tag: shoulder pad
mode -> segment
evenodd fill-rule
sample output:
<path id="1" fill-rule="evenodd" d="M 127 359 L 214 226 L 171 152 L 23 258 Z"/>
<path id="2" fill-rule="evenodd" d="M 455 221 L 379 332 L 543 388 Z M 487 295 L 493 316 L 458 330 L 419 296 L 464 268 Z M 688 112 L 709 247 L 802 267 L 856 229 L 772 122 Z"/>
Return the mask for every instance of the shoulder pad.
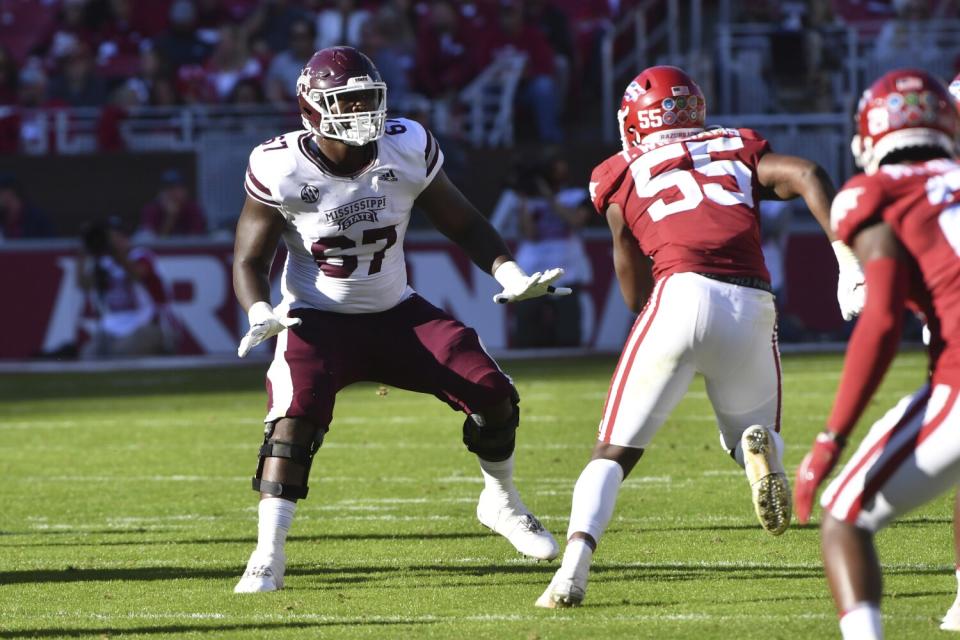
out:
<path id="1" fill-rule="evenodd" d="M 600 215 L 604 215 L 612 197 L 621 185 L 629 165 L 629 157 L 628 152 L 619 152 L 595 167 L 591 175 L 589 186 L 590 197 L 596 210 Z"/>
<path id="2" fill-rule="evenodd" d="M 245 191 L 254 199 L 269 206 L 277 207 L 281 206 L 279 187 L 281 179 L 296 170 L 296 161 L 293 154 L 296 153 L 297 137 L 303 132 L 291 132 L 268 140 L 254 148 L 250 155 L 245 178 Z"/>
<path id="3" fill-rule="evenodd" d="M 405 118 L 391 118 L 386 121 L 384 137 L 390 140 L 405 157 L 409 157 L 412 162 L 422 163 L 424 170 L 425 185 L 430 183 L 440 169 L 443 163 L 444 156 L 433 134 L 419 123 L 413 120 Z"/>
<path id="4" fill-rule="evenodd" d="M 851 245 L 856 233 L 861 229 L 871 223 L 879 221 L 882 215 L 882 206 L 884 199 L 883 187 L 876 175 L 870 176 L 860 174 L 850 179 L 837 194 L 832 202 L 830 214 L 831 227 L 838 238 L 846 244 Z"/>

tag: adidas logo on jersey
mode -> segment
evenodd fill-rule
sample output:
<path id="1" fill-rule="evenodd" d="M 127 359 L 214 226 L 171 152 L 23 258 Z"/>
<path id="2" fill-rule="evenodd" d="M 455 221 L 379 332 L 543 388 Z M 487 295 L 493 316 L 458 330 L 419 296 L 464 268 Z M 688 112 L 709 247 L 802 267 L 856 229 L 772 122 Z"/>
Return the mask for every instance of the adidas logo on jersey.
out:
<path id="1" fill-rule="evenodd" d="M 379 178 L 384 181 L 395 182 L 399 180 L 394 173 L 393 169 L 389 169 L 379 175 Z"/>

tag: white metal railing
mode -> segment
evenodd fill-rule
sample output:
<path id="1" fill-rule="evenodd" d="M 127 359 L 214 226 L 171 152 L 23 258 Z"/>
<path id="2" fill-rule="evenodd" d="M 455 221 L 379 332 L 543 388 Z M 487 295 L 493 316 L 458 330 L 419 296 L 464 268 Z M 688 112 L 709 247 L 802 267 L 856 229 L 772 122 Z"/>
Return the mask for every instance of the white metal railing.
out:
<path id="1" fill-rule="evenodd" d="M 514 131 L 513 124 L 514 111 L 513 107 L 516 91 L 526 63 L 526 54 L 513 52 L 501 54 L 466 87 L 460 92 L 458 99 L 466 109 L 464 124 L 468 140 L 475 146 L 506 146 L 512 144 Z"/>
<path id="2" fill-rule="evenodd" d="M 853 119 L 845 113 L 818 113 L 740 114 L 712 115 L 708 113 L 708 124 L 729 127 L 744 127 L 754 129 L 769 142 L 774 151 L 803 157 L 815 161 L 823 167 L 838 186 L 854 173 L 853 159 L 850 151 L 850 143 L 853 133 Z"/>
<path id="3" fill-rule="evenodd" d="M 604 140 L 608 142 L 616 139 L 616 114 L 623 91 L 628 81 L 645 68 L 653 64 L 671 64 L 684 67 L 695 77 L 705 76 L 712 63 L 703 54 L 702 0 L 689 0 L 681 13 L 678 0 L 644 0 L 640 5 L 609 26 L 601 39 L 602 99 L 601 125 Z M 652 12 L 666 6 L 666 20 L 655 23 L 652 18 Z M 687 19 L 686 26 L 682 28 L 681 15 Z M 687 36 L 684 42 L 680 41 L 683 35 Z"/>
<path id="4" fill-rule="evenodd" d="M 189 150 L 197 147 L 202 137 L 232 135 L 262 140 L 278 133 L 300 127 L 299 115 L 293 104 L 288 112 L 272 106 L 222 105 L 190 105 L 174 107 L 138 107 L 130 109 L 118 125 L 122 139 L 128 148 L 135 151 L 167 150 Z M 513 53 L 500 56 L 459 93 L 454 104 L 438 101 L 426 101 L 432 118 L 432 127 L 436 133 L 458 135 L 465 131 L 467 140 L 475 146 L 504 146 L 513 143 L 514 100 L 526 60 L 525 55 Z M 21 150 L 30 156 L 51 153 L 70 154 L 96 152 L 98 147 L 98 129 L 103 110 L 93 107 L 38 109 L 20 109 L 13 107 L 0 107 L 0 118 L 17 115 L 21 122 Z M 405 113 L 412 102 L 393 105 L 398 113 Z"/>
<path id="5" fill-rule="evenodd" d="M 828 71 L 833 110 L 848 111 L 862 91 L 880 75 L 895 68 L 909 66 L 924 69 L 947 81 L 953 77 L 953 65 L 960 52 L 960 20 L 933 20 L 906 24 L 902 36 L 897 34 L 898 23 L 891 21 L 881 26 L 878 34 L 876 26 L 862 32 L 853 26 L 835 25 L 818 28 L 815 33 L 821 41 L 820 48 L 840 58 L 839 64 Z M 726 114 L 741 111 L 761 112 L 776 109 L 774 86 L 770 83 L 771 44 L 782 30 L 778 25 L 747 23 L 722 23 L 716 27 L 721 95 L 719 106 Z"/>
<path id="6" fill-rule="evenodd" d="M 200 137 L 208 133 L 254 132 L 264 138 L 291 127 L 299 122 L 295 112 L 284 113 L 270 106 L 193 105 L 173 108 L 143 107 L 132 109 L 119 125 L 121 134 L 128 147 L 134 150 L 177 150 L 194 148 Z M 21 120 L 21 147 L 24 153 L 32 155 L 51 153 L 71 154 L 97 151 L 97 136 L 102 110 L 98 108 L 84 108 L 24 109 L 17 112 Z M 0 109 L 0 117 L 12 115 L 16 109 Z"/>

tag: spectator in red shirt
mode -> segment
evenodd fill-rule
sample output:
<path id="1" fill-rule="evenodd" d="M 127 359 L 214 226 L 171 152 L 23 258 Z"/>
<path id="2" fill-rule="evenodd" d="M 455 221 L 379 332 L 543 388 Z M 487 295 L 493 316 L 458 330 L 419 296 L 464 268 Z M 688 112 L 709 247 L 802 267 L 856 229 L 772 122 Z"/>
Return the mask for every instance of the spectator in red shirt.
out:
<path id="1" fill-rule="evenodd" d="M 249 54 L 244 32 L 239 28 L 233 25 L 225 25 L 219 29 L 219 41 L 204 70 L 205 78 L 211 89 L 215 99 L 222 102 L 228 99 L 237 83 L 244 79 L 259 78 L 262 73 L 262 68 L 259 60 Z"/>
<path id="2" fill-rule="evenodd" d="M 191 198 L 184 177 L 178 170 L 171 169 L 164 172 L 161 178 L 161 188 L 156 198 L 145 206 L 141 215 L 141 225 L 137 235 L 149 237 L 162 237 L 178 235 L 198 235 L 206 233 L 206 223 L 204 214 L 198 203 Z"/>
<path id="3" fill-rule="evenodd" d="M 71 54 L 79 44 L 84 44 L 89 48 L 93 48 L 97 40 L 96 30 L 92 26 L 92 22 L 86 0 L 64 0 L 62 4 L 56 20 L 51 26 L 46 35 L 39 37 L 38 42 L 42 44 L 38 49 L 45 56 L 48 63 L 52 64 L 58 59 Z"/>
<path id="4" fill-rule="evenodd" d="M 414 69 L 416 90 L 431 98 L 447 98 L 465 86 L 476 74 L 477 69 L 467 47 L 467 40 L 459 28 L 458 15 L 451 3 L 445 0 L 438 0 L 431 5 L 425 20 L 426 25 L 419 34 Z"/>
<path id="5" fill-rule="evenodd" d="M 524 21 L 522 5 L 515 0 L 501 0 L 499 23 L 487 35 L 482 46 L 478 47 L 480 68 L 490 64 L 497 56 L 509 53 L 526 54 L 524 77 L 518 92 L 520 103 L 533 113 L 540 141 L 547 143 L 562 142 L 563 134 L 559 124 L 559 108 L 563 98 L 558 96 L 557 85 L 554 75 L 554 52 L 542 31 Z"/>
<path id="6" fill-rule="evenodd" d="M 99 31 L 99 44 L 97 50 L 97 60 L 101 74 L 113 77 L 124 77 L 135 73 L 138 67 L 141 50 L 146 36 L 134 19 L 132 0 L 110 0 L 104 22 Z"/>

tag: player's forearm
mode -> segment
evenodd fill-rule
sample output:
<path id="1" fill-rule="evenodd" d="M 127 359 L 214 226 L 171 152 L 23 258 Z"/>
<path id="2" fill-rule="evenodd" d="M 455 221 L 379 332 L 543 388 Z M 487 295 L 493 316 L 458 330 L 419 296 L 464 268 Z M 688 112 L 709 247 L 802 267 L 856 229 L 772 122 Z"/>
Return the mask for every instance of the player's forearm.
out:
<path id="1" fill-rule="evenodd" d="M 486 272 L 492 274 L 500 264 L 513 259 L 510 251 L 501 237 L 485 218 L 478 215 L 470 224 L 465 226 L 456 233 L 448 235 L 470 258 L 473 263 Z"/>
<path id="2" fill-rule="evenodd" d="M 811 167 L 802 174 L 798 191 L 813 216 L 817 221 L 831 242 L 837 239 L 830 225 L 830 206 L 835 194 L 835 189 L 829 176 L 821 166 L 811 163 Z"/>
<path id="3" fill-rule="evenodd" d="M 891 258 L 869 261 L 866 266 L 867 273 L 868 299 L 860 319 L 849 341 L 841 381 L 831 414 L 827 422 L 828 431 L 845 436 L 851 431 L 862 414 L 868 402 L 879 386 L 896 353 L 903 324 L 903 300 L 906 296 L 907 282 L 906 275 L 898 270 L 897 260 Z"/>
<path id="4" fill-rule="evenodd" d="M 236 297 L 242 308 L 246 311 L 255 303 L 261 301 L 270 302 L 269 272 L 262 265 L 253 260 L 240 260 L 235 261 L 233 269 L 233 281 Z"/>

